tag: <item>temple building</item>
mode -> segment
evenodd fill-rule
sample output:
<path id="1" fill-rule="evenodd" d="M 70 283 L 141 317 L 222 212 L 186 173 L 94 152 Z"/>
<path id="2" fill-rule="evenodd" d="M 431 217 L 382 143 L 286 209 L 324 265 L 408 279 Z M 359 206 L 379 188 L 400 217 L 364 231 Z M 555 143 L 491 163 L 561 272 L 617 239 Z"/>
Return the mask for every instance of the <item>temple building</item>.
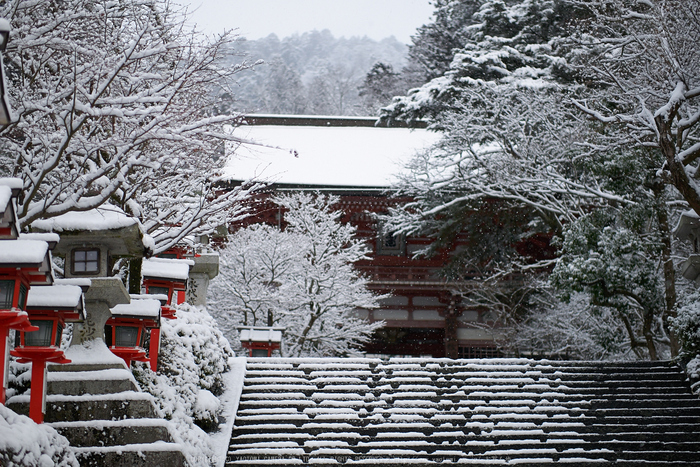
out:
<path id="1" fill-rule="evenodd" d="M 226 175 L 233 185 L 253 178 L 270 184 L 256 206 L 254 216 L 245 221 L 280 225 L 283 217 L 277 206 L 264 200 L 274 191 L 304 190 L 340 196 L 338 208 L 344 212 L 342 222 L 353 224 L 371 250 L 370 259 L 355 265 L 371 279 L 370 288 L 379 294 L 391 294 L 377 310 L 357 310 L 371 321 L 384 320 L 385 326 L 364 349 L 368 355 L 473 358 L 498 356 L 492 332 L 488 330 L 493 318 L 487 310 L 469 308 L 463 305 L 460 295 L 469 284 L 464 281 L 452 282 L 445 280 L 440 273 L 458 244 L 431 258 L 414 257 L 414 253 L 430 243 L 430 238 L 396 235 L 383 235 L 374 214 L 387 212 L 389 207 L 405 200 L 395 199 L 389 190 L 403 166 L 413 155 L 437 142 L 440 135 L 423 128 L 377 127 L 374 118 L 297 116 L 256 116 L 247 117 L 246 123 L 235 130 L 233 134 L 248 143 L 237 147 L 228 164 Z"/>

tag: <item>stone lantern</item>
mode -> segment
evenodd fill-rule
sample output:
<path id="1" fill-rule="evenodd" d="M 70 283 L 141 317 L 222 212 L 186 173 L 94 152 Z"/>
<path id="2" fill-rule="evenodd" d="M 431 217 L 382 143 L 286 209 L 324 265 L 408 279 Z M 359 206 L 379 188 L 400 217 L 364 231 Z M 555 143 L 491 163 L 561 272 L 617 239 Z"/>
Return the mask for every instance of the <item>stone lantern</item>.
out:
<path id="1" fill-rule="evenodd" d="M 31 225 L 35 231 L 60 233 L 60 240 L 55 250 L 55 254 L 64 258 L 64 274 L 66 278 L 90 278 L 90 286 L 85 295 L 86 317 L 85 322 L 75 325 L 70 346 L 79 346 L 95 340 L 104 341 L 104 325 L 111 316 L 110 309 L 119 304 L 129 304 L 130 297 L 120 278 L 110 276 L 114 262 L 119 258 L 132 258 L 146 256 L 148 252 L 144 242 L 144 236 L 139 227 L 137 220 L 128 216 L 117 207 L 108 206 L 84 212 L 71 212 L 49 219 L 36 221 Z M 100 365 L 95 361 L 96 369 Z"/>

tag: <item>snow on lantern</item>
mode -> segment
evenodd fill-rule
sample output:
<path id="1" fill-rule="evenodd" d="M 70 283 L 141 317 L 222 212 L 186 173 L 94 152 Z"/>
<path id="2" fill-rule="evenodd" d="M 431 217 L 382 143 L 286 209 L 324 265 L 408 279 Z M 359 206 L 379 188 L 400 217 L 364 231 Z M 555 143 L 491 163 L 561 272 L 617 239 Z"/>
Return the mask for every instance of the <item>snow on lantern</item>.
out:
<path id="1" fill-rule="evenodd" d="M 5 390 L 8 377 L 9 365 L 9 330 L 13 329 L 21 331 L 39 330 L 30 324 L 29 316 L 25 310 L 28 293 L 31 285 L 47 285 L 52 283 L 53 279 L 51 268 L 51 262 L 48 242 L 36 240 L 0 240 L 0 376 L 2 380 L 2 388 L 0 392 L 0 403 L 5 403 Z"/>
<path id="2" fill-rule="evenodd" d="M 4 240 L 9 239 L 17 239 L 19 236 L 19 223 L 17 217 L 17 209 L 16 200 L 22 188 L 22 180 L 15 178 L 0 178 L 0 239 Z"/>
<path id="3" fill-rule="evenodd" d="M 281 348 L 283 328 L 277 327 L 239 327 L 238 329 L 242 346 L 248 351 L 248 356 L 253 357 L 268 357 L 272 356 L 272 352 Z"/>
<path id="4" fill-rule="evenodd" d="M 164 294 L 168 296 L 167 304 L 178 304 L 184 302 L 184 294 L 187 286 L 190 270 L 194 265 L 194 261 L 185 259 L 155 258 L 144 259 L 142 266 L 142 270 L 143 284 L 147 294 Z"/>
<path id="5" fill-rule="evenodd" d="M 8 100 L 8 94 L 5 81 L 5 75 L 4 64 L 2 60 L 2 56 L 0 56 L 0 124 L 5 125 L 12 123 L 12 112 Z M 0 52 L 4 52 L 8 43 L 11 27 L 9 21 L 4 18 L 0 18 Z"/>
<path id="6" fill-rule="evenodd" d="M 46 378 L 46 366 L 47 362 L 56 363 L 70 363 L 60 348 L 62 332 L 65 327 L 66 322 L 81 322 L 84 318 L 84 307 L 82 290 L 79 286 L 71 285 L 33 286 L 28 293 L 26 308 L 31 324 L 35 330 L 25 330 L 18 333 L 16 337 L 16 346 L 10 353 L 17 358 L 19 363 L 32 363 L 30 408 L 29 415 L 36 423 L 42 423 L 45 412 Z"/>
<path id="7" fill-rule="evenodd" d="M 176 319 L 175 315 L 176 311 L 173 307 L 167 305 L 168 296 L 164 294 L 130 294 L 131 300 L 155 299 L 159 301 L 161 305 L 160 312 L 160 317 L 168 319 Z M 160 327 L 156 327 L 154 328 L 150 328 L 150 334 L 148 354 L 149 365 L 152 371 L 156 372 L 160 345 Z"/>
<path id="8" fill-rule="evenodd" d="M 142 300 L 133 300 L 128 304 L 119 304 L 110 309 L 112 317 L 107 320 L 105 327 L 105 342 L 110 350 L 125 361 L 126 365 L 130 367 L 132 361 L 150 362 L 145 349 L 147 340 L 151 331 L 160 327 L 160 314 L 161 302 L 156 299 L 144 299 Z M 157 354 L 157 347 L 154 352 Z"/>

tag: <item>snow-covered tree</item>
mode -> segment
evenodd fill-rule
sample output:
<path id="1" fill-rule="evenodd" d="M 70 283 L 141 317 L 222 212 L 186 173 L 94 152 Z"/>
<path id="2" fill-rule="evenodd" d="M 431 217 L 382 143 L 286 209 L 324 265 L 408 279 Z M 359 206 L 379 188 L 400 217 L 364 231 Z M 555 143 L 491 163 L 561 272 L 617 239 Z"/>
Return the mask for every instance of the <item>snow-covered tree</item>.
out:
<path id="1" fill-rule="evenodd" d="M 590 12 L 590 20 L 580 24 L 573 41 L 575 59 L 571 62 L 580 66 L 587 79 L 597 82 L 588 97 L 574 101 L 582 111 L 606 126 L 605 145 L 595 142 L 603 150 L 633 146 L 649 148 L 659 151 L 662 156 L 658 169 L 666 181 L 676 187 L 692 208 L 700 214 L 700 190 L 696 181 L 700 155 L 700 50 L 697 46 L 700 36 L 700 0 L 661 0 L 655 1 L 592 0 L 574 3 Z"/>
<path id="2" fill-rule="evenodd" d="M 228 217 L 240 214 L 239 201 L 246 196 L 246 189 L 238 189 L 216 197 L 217 171 L 224 162 L 221 150 L 224 141 L 232 139 L 225 128 L 237 121 L 234 115 L 213 115 L 213 88 L 245 66 L 224 66 L 223 59 L 235 37 L 227 33 L 210 41 L 186 29 L 184 15 L 165 0 L 97 2 L 91 0 L 45 1 L 9 0 L 0 5 L 0 15 L 10 20 L 14 31 L 5 56 L 10 101 L 16 117 L 13 123 L 0 129 L 0 153 L 13 164 L 1 167 L 4 174 L 23 178 L 25 187 L 20 201 L 20 222 L 25 228 L 38 219 L 52 217 L 71 211 L 92 209 L 106 203 L 117 204 L 139 219 L 156 240 L 156 251 L 167 249 L 189 233 L 205 233 Z"/>
<path id="3" fill-rule="evenodd" d="M 627 109 L 609 83 L 599 77 L 608 67 L 603 63 L 597 71 L 579 65 L 592 63 L 592 57 L 615 60 L 615 47 L 627 48 L 624 42 L 596 43 L 585 34 L 571 35 L 571 26 L 602 35 L 617 23 L 605 24 L 602 13 L 587 7 L 605 2 L 572 2 L 564 0 L 485 0 L 473 13 L 468 27 L 461 32 L 465 44 L 455 51 L 448 72 L 394 102 L 384 110 L 384 120 L 428 118 L 433 127 L 446 132 L 442 142 L 431 151 L 416 158 L 398 189 L 415 200 L 391 213 L 390 227 L 407 232 L 423 230 L 438 238 L 455 238 L 479 204 L 490 198 L 508 204 L 513 214 L 524 208 L 532 215 L 521 223 L 521 236 L 543 234 L 563 236 L 560 264 L 556 270 L 556 284 L 566 290 L 587 292 L 592 303 L 610 307 L 624 323 L 631 347 L 654 359 L 662 353 L 657 345 L 669 345 L 674 356 L 679 347 L 668 321 L 675 315 L 676 297 L 670 226 L 675 199 L 659 173 L 665 161 L 649 150 L 649 144 L 635 144 L 634 138 L 624 139 L 614 117 L 607 118 L 605 111 Z M 536 266 L 552 266 L 557 259 L 535 263 L 515 255 L 501 272 L 526 271 Z M 602 210 L 589 229 L 603 231 L 610 242 L 578 235 L 598 210 Z M 643 269 L 619 282 L 614 273 L 633 266 Z M 638 245 L 640 258 L 633 260 L 623 246 Z M 647 296 L 633 298 L 640 288 L 646 287 Z M 629 71 L 624 78 L 634 80 L 635 73 Z M 607 50 L 610 54 L 595 55 L 598 50 Z"/>
<path id="4" fill-rule="evenodd" d="M 380 108 L 388 104 L 394 96 L 397 96 L 405 93 L 407 89 L 400 73 L 396 72 L 391 64 L 377 61 L 366 75 L 363 82 L 359 87 L 359 95 L 362 99 L 366 115 L 373 115 L 377 114 Z"/>
<path id="5" fill-rule="evenodd" d="M 223 252 L 220 274 L 212 283 L 212 308 L 220 317 L 230 313 L 238 324 L 285 327 L 285 351 L 287 356 L 337 356 L 353 354 L 360 344 L 370 339 L 372 334 L 383 323 L 370 323 L 356 316 L 355 310 L 359 308 L 377 308 L 379 299 L 367 289 L 367 281 L 352 265 L 357 261 L 364 258 L 368 250 L 362 241 L 354 238 L 355 227 L 339 222 L 342 212 L 332 209 L 338 198 L 317 194 L 297 193 L 273 197 L 273 201 L 285 210 L 284 221 L 286 228 L 281 231 L 274 227 L 258 225 L 242 229 L 232 235 L 230 246 Z"/>
<path id="6" fill-rule="evenodd" d="M 537 298 L 537 304 L 524 319 L 500 330 L 504 336 L 499 343 L 503 349 L 513 354 L 525 356 L 532 354 L 549 358 L 620 361 L 638 358 L 628 344 L 627 334 L 615 311 L 610 308 L 590 306 L 588 294 L 573 293 L 568 302 L 563 302 L 558 299 L 555 291 L 545 287 L 539 289 L 540 294 Z"/>
<path id="7" fill-rule="evenodd" d="M 212 284 L 211 300 L 223 321 L 231 327 L 238 325 L 259 326 L 281 326 L 288 306 L 289 277 L 297 272 L 298 264 L 306 241 L 304 237 L 264 224 L 255 224 L 238 230 L 229 236 L 226 247 L 220 254 L 220 274 Z M 230 318 L 221 311 L 234 313 Z"/>

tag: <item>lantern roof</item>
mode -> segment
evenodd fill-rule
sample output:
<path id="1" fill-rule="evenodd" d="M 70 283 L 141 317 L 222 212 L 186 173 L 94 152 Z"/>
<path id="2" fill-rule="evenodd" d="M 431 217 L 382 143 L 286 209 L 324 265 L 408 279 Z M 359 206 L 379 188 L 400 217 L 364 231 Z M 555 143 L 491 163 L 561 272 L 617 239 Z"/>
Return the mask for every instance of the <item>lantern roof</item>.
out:
<path id="1" fill-rule="evenodd" d="M 0 267 L 40 267 L 49 261 L 49 246 L 47 242 L 38 240 L 2 240 L 0 243 Z"/>
<path id="2" fill-rule="evenodd" d="M 83 297 L 81 287 L 74 285 L 53 285 L 49 286 L 36 286 L 29 289 L 26 305 L 28 309 L 32 308 L 37 309 L 59 308 L 70 309 L 82 309 L 83 305 Z"/>
<path id="3" fill-rule="evenodd" d="M 16 196 L 13 189 L 9 186 L 0 184 L 0 239 L 16 239 L 19 235 L 19 221 L 17 217 L 16 203 L 13 200 Z"/>
<path id="4" fill-rule="evenodd" d="M 47 242 L 49 245 L 49 249 L 53 250 L 60 240 L 60 236 L 55 233 L 19 233 L 19 240 L 38 240 Z"/>
<path id="5" fill-rule="evenodd" d="M 9 188 L 12 192 L 14 197 L 18 196 L 23 188 L 23 183 L 22 179 L 14 177 L 0 177 L 0 186 L 5 186 Z"/>
<path id="6" fill-rule="evenodd" d="M 168 296 L 165 294 L 130 294 L 131 301 L 135 300 L 154 299 L 161 301 L 166 300 L 167 300 Z"/>
<path id="7" fill-rule="evenodd" d="M 677 225 L 674 230 L 674 233 L 677 238 L 684 240 L 691 240 L 691 237 L 698 237 L 700 234 L 700 216 L 692 210 L 689 210 L 682 213 L 680 217 Z"/>
<path id="8" fill-rule="evenodd" d="M 65 278 L 55 279 L 54 282 L 55 285 L 72 285 L 80 287 L 84 293 L 89 289 L 92 284 L 92 280 L 90 278 L 80 277 L 75 277 L 73 278 Z"/>
<path id="9" fill-rule="evenodd" d="M 281 343 L 282 339 L 282 334 L 283 328 L 271 327 L 238 327 L 241 342 L 260 342 Z"/>
<path id="10" fill-rule="evenodd" d="M 189 273 L 192 266 L 196 263 L 192 260 L 184 259 L 154 258 L 144 259 L 142 266 L 142 276 L 145 277 L 187 281 L 189 277 Z"/>
<path id="11" fill-rule="evenodd" d="M 138 318 L 157 319 L 160 313 L 161 303 L 158 299 L 143 299 L 133 300 L 128 304 L 118 304 L 110 309 L 113 317 L 125 317 Z"/>
<path id="12" fill-rule="evenodd" d="M 36 220 L 32 224 L 32 228 L 41 232 L 52 232 L 61 234 L 61 239 L 56 249 L 57 254 L 66 254 L 73 248 L 89 244 L 95 244 L 104 245 L 112 256 L 140 257 L 147 253 L 150 244 L 141 230 L 138 220 L 133 217 L 129 216 L 116 206 L 104 206 L 87 211 L 69 212 L 52 218 Z"/>
<path id="13" fill-rule="evenodd" d="M 9 206 L 11 202 L 12 198 L 12 191 L 10 187 L 2 185 L 0 185 L 0 210 L 5 211 Z"/>

